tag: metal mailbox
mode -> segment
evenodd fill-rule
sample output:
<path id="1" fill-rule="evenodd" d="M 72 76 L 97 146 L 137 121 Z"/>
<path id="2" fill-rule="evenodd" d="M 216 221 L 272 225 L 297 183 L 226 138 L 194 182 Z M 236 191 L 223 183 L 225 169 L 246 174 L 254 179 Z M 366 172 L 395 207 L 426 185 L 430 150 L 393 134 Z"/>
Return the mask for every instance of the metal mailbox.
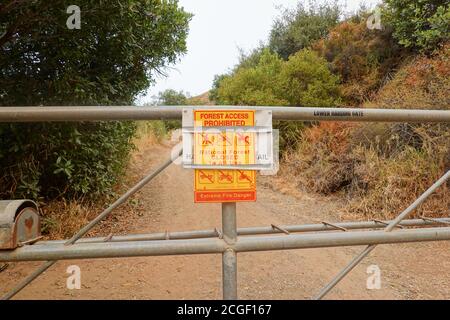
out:
<path id="1" fill-rule="evenodd" d="M 41 237 L 40 228 L 40 218 L 38 214 L 36 203 L 30 200 L 4 200 L 0 202 L 0 250 L 5 250 L 14 249 L 24 244 L 31 243 L 37 240 Z"/>

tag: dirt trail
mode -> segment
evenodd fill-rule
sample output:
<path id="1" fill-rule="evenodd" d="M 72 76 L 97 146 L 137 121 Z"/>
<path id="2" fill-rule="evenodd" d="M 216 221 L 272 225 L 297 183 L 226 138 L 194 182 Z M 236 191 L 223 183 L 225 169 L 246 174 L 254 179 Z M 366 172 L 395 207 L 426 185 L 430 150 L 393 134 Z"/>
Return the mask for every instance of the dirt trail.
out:
<path id="1" fill-rule="evenodd" d="M 221 299 L 221 257 L 217 255 L 197 255 L 195 256 L 161 257 L 69 261 L 59 262 L 18 295 L 16 299 Z M 450 243 L 442 242 L 391 246 L 387 245 L 381 246 L 333 290 L 327 298 L 340 299 L 450 299 Z M 238 254 L 238 296 L 243 299 L 308 299 L 313 295 L 345 265 L 362 247 L 282 251 Z M 136 196 L 134 201 L 139 204 L 133 215 L 128 215 L 120 223 L 126 225 L 129 233 L 196 230 L 220 227 L 220 204 L 193 204 L 193 173 L 173 164 Z M 339 221 L 340 202 L 304 194 L 284 194 L 269 187 L 270 178 L 261 178 L 259 185 L 257 202 L 237 204 L 238 226 L 258 226 L 274 224 L 294 224 L 309 223 L 320 220 Z M 149 145 L 140 149 L 133 157 L 130 173 L 135 180 L 166 159 L 169 153 L 169 147 Z M 4 293 L 40 263 L 11 264 L 8 269 L 0 274 L 0 293 Z M 66 285 L 66 267 L 74 264 L 80 266 L 82 273 L 82 290 L 67 290 Z M 367 266 L 376 264 L 381 268 L 382 286 L 380 290 L 366 290 Z"/>

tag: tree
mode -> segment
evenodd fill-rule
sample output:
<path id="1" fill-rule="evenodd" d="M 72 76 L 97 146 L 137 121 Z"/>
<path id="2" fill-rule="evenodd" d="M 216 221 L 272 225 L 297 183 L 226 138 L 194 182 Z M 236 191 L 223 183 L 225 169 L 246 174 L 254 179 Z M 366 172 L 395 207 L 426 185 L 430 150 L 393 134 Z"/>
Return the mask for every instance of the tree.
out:
<path id="1" fill-rule="evenodd" d="M 156 104 L 159 105 L 175 106 L 176 105 L 187 105 L 188 103 L 188 98 L 186 94 L 181 91 L 177 91 L 172 89 L 168 89 L 160 93 L 159 91 L 159 93 L 156 100 Z"/>
<path id="2" fill-rule="evenodd" d="M 178 105 L 188 105 L 188 98 L 186 94 L 181 91 L 177 91 L 172 89 L 168 89 L 162 92 L 159 92 L 154 104 L 157 105 L 175 106 Z M 165 133 L 175 129 L 181 128 L 182 124 L 180 120 L 164 120 L 163 122 Z"/>
<path id="3" fill-rule="evenodd" d="M 341 10 L 337 3 L 327 4 L 328 3 L 317 4 L 310 0 L 308 9 L 300 2 L 295 9 L 291 10 L 286 9 L 278 19 L 276 19 L 272 28 L 269 39 L 269 48 L 275 52 L 285 60 L 291 55 L 302 49 L 307 48 L 315 41 L 326 36 L 329 30 L 339 22 L 339 18 L 341 14 Z"/>
<path id="4" fill-rule="evenodd" d="M 307 49 L 303 49 L 290 57 L 284 64 L 280 74 L 280 84 L 283 97 L 288 100 L 290 105 L 294 106 L 317 107 L 331 107 L 336 106 L 340 102 L 338 89 L 339 77 L 332 74 L 328 68 L 326 60 L 318 56 L 314 51 Z"/>
<path id="5" fill-rule="evenodd" d="M 262 54 L 258 62 L 254 67 L 248 68 L 240 68 L 236 70 L 234 74 L 221 80 L 218 90 L 218 95 L 219 99 L 223 104 L 236 105 L 287 105 L 288 101 L 282 98 L 279 89 L 279 75 L 284 62 L 275 54 L 266 49 Z"/>
<path id="6" fill-rule="evenodd" d="M 0 105 L 111 105 L 132 104 L 136 96 L 152 83 L 155 73 L 162 73 L 165 66 L 177 60 L 186 50 L 186 38 L 191 15 L 178 6 L 178 0 L 123 0 L 111 1 L 79 0 L 77 4 L 81 10 L 81 29 L 68 29 L 66 22 L 70 15 L 65 12 L 71 2 L 63 0 L 46 1 L 42 0 L 19 1 L 5 0 L 0 5 Z M 54 197 L 59 195 L 93 197 L 110 192 L 125 165 L 134 132 L 134 122 L 110 122 L 109 123 L 15 124 L 0 125 L 0 197 Z"/>
<path id="7" fill-rule="evenodd" d="M 387 22 L 392 25 L 394 31 L 393 36 L 398 40 L 400 44 L 408 48 L 423 51 L 431 51 L 436 49 L 440 44 L 444 43 L 450 39 L 450 2 L 447 0 L 385 0 L 386 6 L 384 12 Z"/>
<path id="8" fill-rule="evenodd" d="M 177 57 L 186 50 L 185 39 L 187 35 L 190 16 L 178 7 L 177 0 L 162 1 L 156 0 L 123 0 L 110 2 L 90 0 L 76 1 L 81 10 L 81 29 L 69 30 L 66 25 L 66 21 L 69 17 L 65 10 L 72 2 L 63 0 L 45 1 L 46 0 L 18 1 L 8 0 L 0 6 L 0 56 L 0 105 L 52 105 L 64 103 L 103 104 L 118 104 L 131 103 L 136 95 L 151 84 L 155 72 L 161 72 L 165 66 L 176 61 Z"/>
<path id="9" fill-rule="evenodd" d="M 228 74 L 217 74 L 219 75 L 215 75 L 213 80 L 212 87 L 209 92 L 209 100 L 213 102 L 217 105 L 220 105 L 225 104 L 220 99 L 219 93 L 218 91 L 223 80 L 231 76 Z"/>
<path id="10" fill-rule="evenodd" d="M 326 60 L 321 58 L 314 52 L 308 49 L 302 50 L 290 57 L 288 61 L 284 61 L 275 53 L 266 48 L 261 54 L 259 59 L 255 66 L 244 68 L 239 68 L 232 74 L 222 78 L 218 85 L 217 94 L 217 100 L 224 104 L 237 105 L 287 106 L 331 107 L 339 104 L 338 77 L 332 74 L 328 69 Z M 284 151 L 296 145 L 300 132 L 304 127 L 302 123 L 297 123 L 283 121 L 274 123 L 275 128 L 280 129 L 280 150 Z"/>

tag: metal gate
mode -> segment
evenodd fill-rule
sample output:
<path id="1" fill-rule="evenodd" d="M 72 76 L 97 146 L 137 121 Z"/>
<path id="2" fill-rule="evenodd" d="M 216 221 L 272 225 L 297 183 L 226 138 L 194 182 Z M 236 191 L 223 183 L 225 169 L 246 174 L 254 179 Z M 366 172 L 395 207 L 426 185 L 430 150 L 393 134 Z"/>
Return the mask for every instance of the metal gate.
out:
<path id="1" fill-rule="evenodd" d="M 341 272 L 316 295 L 313 299 L 321 299 L 379 244 L 383 244 L 450 240 L 450 218 L 435 219 L 427 217 L 416 219 L 405 219 L 437 189 L 450 179 L 450 171 L 448 171 L 408 207 L 393 220 L 387 221 L 375 221 L 333 223 L 325 221 L 319 224 L 280 226 L 275 225 L 249 228 L 236 228 L 236 203 L 222 203 L 222 229 L 207 230 L 118 236 L 111 236 L 104 238 L 83 238 L 87 233 L 114 210 L 141 189 L 181 155 L 182 151 L 169 159 L 129 190 L 71 238 L 67 240 L 49 241 L 41 241 L 37 238 L 22 242 L 18 241 L 18 247 L 6 250 L 0 249 L 0 261 L 7 262 L 30 261 L 45 261 L 42 265 L 29 275 L 8 293 L 2 299 L 10 299 L 59 260 L 147 256 L 205 254 L 222 254 L 223 299 L 237 299 L 237 253 L 242 252 L 333 247 L 367 245 Z M 123 120 L 148 120 L 181 119 L 183 108 L 199 109 L 203 107 L 193 106 L 161 107 L 0 107 L 0 122 L 78 121 Z M 450 111 L 436 110 L 361 109 L 343 108 L 264 107 L 227 107 L 219 106 L 220 110 L 243 108 L 252 109 L 271 108 L 274 120 L 321 121 L 419 122 L 433 122 L 450 123 Z M 21 221 L 11 221 L 11 224 L 0 225 L 0 228 L 16 227 Z M 12 232 L 11 237 L 18 236 L 16 232 Z M 397 226 L 403 228 L 394 231 Z"/>

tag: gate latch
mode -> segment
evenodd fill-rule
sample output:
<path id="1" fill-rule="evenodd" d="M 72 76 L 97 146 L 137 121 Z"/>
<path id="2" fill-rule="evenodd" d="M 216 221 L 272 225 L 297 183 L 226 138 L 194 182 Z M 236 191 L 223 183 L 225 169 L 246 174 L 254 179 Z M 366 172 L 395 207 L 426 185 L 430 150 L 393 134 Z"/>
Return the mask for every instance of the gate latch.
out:
<path id="1" fill-rule="evenodd" d="M 40 217 L 39 217 L 36 203 L 30 200 L 2 200 L 0 203 L 0 250 L 5 250 L 14 249 L 22 245 L 34 242 L 41 238 L 40 223 Z"/>

